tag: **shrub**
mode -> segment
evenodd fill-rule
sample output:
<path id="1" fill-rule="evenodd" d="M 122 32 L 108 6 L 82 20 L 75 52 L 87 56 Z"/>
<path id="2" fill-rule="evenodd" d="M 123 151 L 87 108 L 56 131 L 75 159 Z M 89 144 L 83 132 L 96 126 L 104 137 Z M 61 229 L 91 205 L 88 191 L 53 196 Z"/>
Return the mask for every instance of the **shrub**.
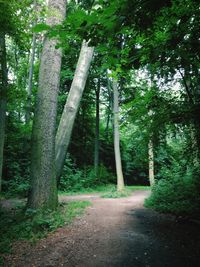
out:
<path id="1" fill-rule="evenodd" d="M 197 176 L 196 178 L 197 172 L 193 168 L 189 168 L 184 175 L 180 168 L 179 171 L 176 167 L 172 168 L 171 172 L 167 171 L 166 174 L 166 178 L 161 179 L 156 183 L 152 189 L 152 193 L 150 197 L 145 201 L 145 207 L 151 207 L 159 211 L 167 213 L 172 213 L 176 215 L 195 216 L 199 216 L 200 208 L 200 202 L 199 187 L 197 184 Z"/>
<path id="2" fill-rule="evenodd" d="M 105 166 L 101 165 L 98 170 L 97 176 L 93 166 L 89 166 L 82 169 L 81 170 L 77 168 L 76 167 L 73 163 L 71 159 L 67 158 L 64 168 L 63 174 L 60 181 L 59 189 L 62 191 L 70 191 L 75 192 L 83 190 L 81 189 L 93 188 L 97 187 L 97 186 L 109 184 L 115 181 L 115 179 L 112 173 L 107 170 Z"/>
<path id="3" fill-rule="evenodd" d="M 6 197 L 26 197 L 28 195 L 28 191 L 30 187 L 30 183 L 29 180 L 18 176 L 17 176 L 12 179 L 13 180 L 6 181 L 2 181 L 5 194 Z"/>

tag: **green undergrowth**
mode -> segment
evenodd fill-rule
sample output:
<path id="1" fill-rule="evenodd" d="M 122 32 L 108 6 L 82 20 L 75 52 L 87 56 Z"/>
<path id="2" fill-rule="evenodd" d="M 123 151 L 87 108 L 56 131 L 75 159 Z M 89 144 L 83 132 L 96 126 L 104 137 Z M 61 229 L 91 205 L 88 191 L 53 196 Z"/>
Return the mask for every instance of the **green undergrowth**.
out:
<path id="1" fill-rule="evenodd" d="M 125 189 L 121 191 L 117 191 L 115 188 L 115 190 L 108 192 L 105 193 L 100 196 L 103 198 L 120 198 L 127 197 L 131 195 L 131 191 L 126 189 Z"/>
<path id="2" fill-rule="evenodd" d="M 38 211 L 29 209 L 25 212 L 21 209 L 17 208 L 13 211 L 7 210 L 0 210 L 0 255 L 6 253 L 10 253 L 11 249 L 12 243 L 19 240 L 28 240 L 33 243 L 40 239 L 44 237 L 49 233 L 64 225 L 71 223 L 75 217 L 79 216 L 84 213 L 85 208 L 92 204 L 88 201 L 75 201 L 64 204 L 60 204 L 56 211 L 47 210 L 43 211 Z"/>
<path id="3" fill-rule="evenodd" d="M 147 186 L 126 186 L 124 190 L 121 191 L 117 191 L 117 187 L 115 185 L 114 187 L 109 190 L 108 190 L 103 194 L 100 196 L 103 198 L 118 198 L 129 197 L 133 191 L 140 190 L 148 190 L 151 188 Z"/>
<path id="4" fill-rule="evenodd" d="M 149 190 L 152 188 L 149 186 L 128 186 L 125 188 L 129 188 L 127 189 L 133 191 L 138 190 Z"/>
<path id="5" fill-rule="evenodd" d="M 173 214 L 177 216 L 187 216 L 195 218 L 200 218 L 199 213 L 200 215 L 200 198 L 199 191 L 197 186 L 192 180 L 186 181 L 182 178 L 178 179 L 168 180 L 161 179 L 152 189 L 152 193 L 150 197 L 145 201 L 145 207 L 152 208 L 160 212 Z"/>
<path id="6" fill-rule="evenodd" d="M 78 191 L 59 191 L 59 195 L 73 195 L 90 194 L 101 193 L 110 194 L 116 192 L 116 185 L 112 184 L 107 184 L 109 185 L 104 185 L 98 186 L 91 188 L 85 188 L 81 189 Z M 148 186 L 126 186 L 126 191 L 130 191 L 131 192 L 137 190 L 150 190 L 150 187 Z"/>
<path id="7" fill-rule="evenodd" d="M 116 188 L 116 186 L 112 184 L 107 184 L 109 185 L 101 185 L 93 187 L 83 188 L 78 189 L 80 190 L 77 190 L 73 191 L 75 190 L 63 191 L 59 191 L 59 195 L 79 195 L 83 194 L 98 193 L 106 192 L 110 190 L 112 190 Z"/>

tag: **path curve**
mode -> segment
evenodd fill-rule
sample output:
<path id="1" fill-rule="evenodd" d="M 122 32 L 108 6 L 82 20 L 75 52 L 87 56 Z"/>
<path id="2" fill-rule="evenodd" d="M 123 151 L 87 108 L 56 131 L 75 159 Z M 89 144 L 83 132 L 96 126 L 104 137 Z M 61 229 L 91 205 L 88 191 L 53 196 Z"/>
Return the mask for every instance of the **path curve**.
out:
<path id="1" fill-rule="evenodd" d="M 189 223 L 177 223 L 175 217 L 167 215 L 163 215 L 143 207 L 144 199 L 149 195 L 149 191 L 135 191 L 132 196 L 127 198 L 115 199 L 92 198 L 93 205 L 88 207 L 84 216 L 75 220 L 74 224 L 60 229 L 46 238 L 38 242 L 36 246 L 32 247 L 22 243 L 15 248 L 15 252 L 8 260 L 5 266 L 25 267 L 29 266 L 40 267 L 59 267 L 63 266 L 68 267 L 164 267 L 187 267 L 200 266 L 199 254 L 200 249 L 199 226 Z"/>

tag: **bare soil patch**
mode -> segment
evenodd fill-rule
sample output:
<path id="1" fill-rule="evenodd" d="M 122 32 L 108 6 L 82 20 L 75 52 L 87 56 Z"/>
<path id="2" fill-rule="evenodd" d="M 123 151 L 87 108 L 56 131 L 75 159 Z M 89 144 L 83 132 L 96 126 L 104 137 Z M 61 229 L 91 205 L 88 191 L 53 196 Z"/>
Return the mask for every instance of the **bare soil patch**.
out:
<path id="1" fill-rule="evenodd" d="M 188 222 L 177 222 L 175 217 L 167 215 L 163 215 L 143 207 L 144 200 L 150 192 L 146 191 L 135 191 L 132 196 L 126 198 L 114 199 L 103 199 L 95 195 L 86 198 L 92 200 L 93 205 L 87 209 L 85 215 L 76 219 L 73 225 L 61 228 L 36 244 L 32 246 L 27 242 L 17 242 L 14 246 L 14 251 L 12 255 L 8 256 L 4 266 L 27 267 L 54 267 L 67 266 L 71 267 L 75 266 L 82 267 L 110 267 L 114 266 L 135 267 L 185 267 L 200 266 L 200 239 L 199 226 Z M 73 197 L 63 197 L 61 201 L 70 201 Z M 74 197 L 79 200 L 86 197 Z"/>

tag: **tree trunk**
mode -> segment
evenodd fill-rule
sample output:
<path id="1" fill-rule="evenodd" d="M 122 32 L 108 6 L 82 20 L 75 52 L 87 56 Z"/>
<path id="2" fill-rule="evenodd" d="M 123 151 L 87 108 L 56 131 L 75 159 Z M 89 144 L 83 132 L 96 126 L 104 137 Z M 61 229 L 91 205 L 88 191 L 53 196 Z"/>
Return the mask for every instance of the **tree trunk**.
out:
<path id="1" fill-rule="evenodd" d="M 113 95 L 112 90 L 111 83 L 108 77 L 107 79 L 107 84 L 108 100 L 107 115 L 106 123 L 105 134 L 105 136 L 108 141 L 109 132 L 109 128 L 110 120 L 112 115 L 113 109 Z M 113 122 L 112 125 L 113 127 Z"/>
<path id="2" fill-rule="evenodd" d="M 0 81 L 0 190 L 1 192 L 2 184 L 2 179 L 3 159 L 4 145 L 5 137 L 5 128 L 6 110 L 7 100 L 6 96 L 7 92 L 7 71 L 6 54 L 5 35 L 6 34 L 2 33 L 0 35 Z"/>
<path id="3" fill-rule="evenodd" d="M 82 95 L 85 87 L 86 82 L 94 51 L 94 47 L 88 47 L 87 41 L 83 41 L 78 62 L 72 84 L 70 90 L 61 118 L 57 132 L 56 137 L 56 165 L 57 179 L 59 180 L 60 176 L 62 172 L 67 152 L 68 147 L 70 140 L 73 127 L 76 116 L 79 106 Z"/>
<path id="4" fill-rule="evenodd" d="M 96 97 L 96 116 L 95 133 L 95 147 L 94 160 L 94 164 L 95 172 L 96 176 L 98 176 L 99 160 L 99 132 L 100 116 L 99 112 L 100 104 L 100 98 L 99 100 L 101 86 L 100 82 L 100 78 L 99 78 L 96 90 L 95 89 Z"/>
<path id="5" fill-rule="evenodd" d="M 33 33 L 32 40 L 31 54 L 29 66 L 28 84 L 27 87 L 27 99 L 25 119 L 26 119 L 26 123 L 29 123 L 31 115 L 31 105 L 32 87 L 33 74 L 34 68 L 35 51 L 36 47 L 36 33 Z M 36 0 L 34 0 L 33 6 L 34 4 L 34 10 L 36 10 Z M 36 19 L 33 24 L 33 28 L 36 24 Z"/>
<path id="6" fill-rule="evenodd" d="M 55 164 L 55 133 L 57 109 L 57 99 L 60 79 L 61 59 L 62 55 L 61 50 L 56 48 L 57 43 L 58 43 L 56 39 L 49 39 L 47 36 L 44 41 L 39 72 L 39 82 L 33 126 L 32 137 L 31 162 L 31 188 L 28 200 L 28 207 L 33 208 L 48 208 L 52 209 L 56 208 L 57 204 L 56 175 Z M 51 15 L 47 18 L 47 24 L 53 26 L 62 23 L 65 17 L 66 7 L 66 0 L 49 0 L 48 7 Z"/>
<path id="7" fill-rule="evenodd" d="M 148 148 L 149 164 L 149 178 L 150 186 L 153 186 L 155 182 L 154 171 L 154 157 L 153 146 L 153 142 L 151 138 L 149 139 Z"/>
<path id="8" fill-rule="evenodd" d="M 121 160 L 120 148 L 120 144 L 119 127 L 119 108 L 118 85 L 116 80 L 113 80 L 113 85 L 114 103 L 113 111 L 114 115 L 114 142 L 115 160 L 116 164 L 117 180 L 117 190 L 120 191 L 124 190 L 124 180 L 123 176 Z"/>
<path id="9" fill-rule="evenodd" d="M 199 151 L 200 149 L 198 139 L 198 131 L 199 125 L 196 124 L 191 122 L 189 126 L 190 135 L 191 141 L 191 145 L 193 157 L 193 161 L 194 167 L 199 167 L 200 163 Z"/>

